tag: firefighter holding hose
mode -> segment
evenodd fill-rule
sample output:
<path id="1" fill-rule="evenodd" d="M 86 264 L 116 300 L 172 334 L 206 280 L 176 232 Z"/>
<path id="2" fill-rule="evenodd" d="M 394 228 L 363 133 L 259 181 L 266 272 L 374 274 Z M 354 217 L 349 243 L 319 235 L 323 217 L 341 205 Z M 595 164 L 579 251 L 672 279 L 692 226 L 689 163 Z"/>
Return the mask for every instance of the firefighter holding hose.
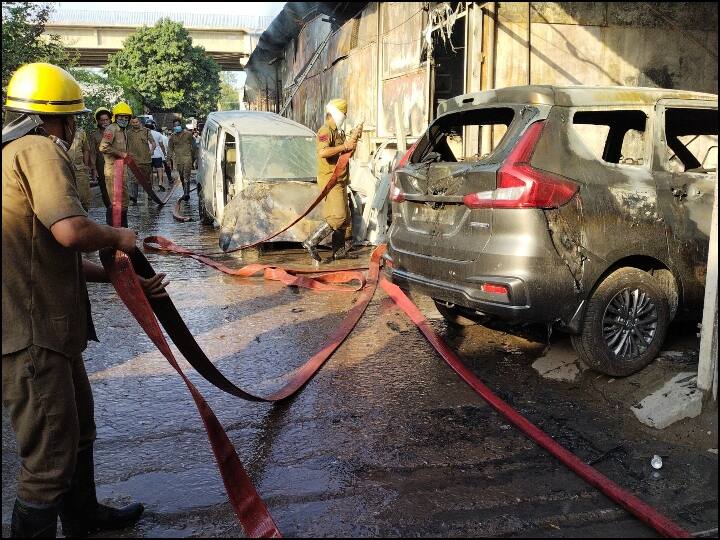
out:
<path id="1" fill-rule="evenodd" d="M 352 225 L 348 202 L 347 187 L 349 183 L 349 172 L 347 168 L 338 176 L 336 185 L 329 191 L 324 200 L 323 211 L 324 220 L 302 244 L 316 262 L 327 262 L 342 259 L 356 259 L 357 255 L 349 253 L 352 246 Z M 332 176 L 340 155 L 354 150 L 362 132 L 362 124 L 357 127 L 347 139 L 342 128 L 345 122 L 347 110 L 347 102 L 343 99 L 333 99 L 326 106 L 325 124 L 318 130 L 316 145 L 318 160 L 318 184 L 321 190 L 325 188 Z M 332 256 L 323 261 L 318 252 L 316 247 L 332 232 Z"/>
<path id="2" fill-rule="evenodd" d="M 99 149 L 104 156 L 104 172 L 107 191 L 111 204 L 106 211 L 106 221 L 109 226 L 112 222 L 112 205 L 115 201 L 114 196 L 115 160 L 127 158 L 128 152 L 127 130 L 133 111 L 127 103 L 121 102 L 112 107 L 113 121 L 104 131 Z M 128 193 L 129 181 L 127 167 L 123 167 L 123 187 L 121 197 L 121 222 L 123 227 L 127 227 L 127 211 L 129 203 L 129 197 Z"/>
<path id="3" fill-rule="evenodd" d="M 18 68 L 9 81 L 5 106 L 8 117 L 14 117 L 2 131 L 2 398 L 16 436 L 21 465 L 11 521 L 11 538 L 55 538 L 59 515 L 65 537 L 87 536 L 97 531 L 119 529 L 137 522 L 144 510 L 140 503 L 117 509 L 98 503 L 94 478 L 93 444 L 96 437 L 93 396 L 82 355 L 89 339 L 97 339 L 91 317 L 86 281 L 109 282 L 103 267 L 82 258 L 81 253 L 110 247 L 131 254 L 136 248 L 136 232 L 123 228 L 112 228 L 89 219 L 79 199 L 76 172 L 68 152 L 76 131 L 76 115 L 87 113 L 79 84 L 67 71 L 49 63 L 31 63 Z M 149 297 L 166 296 L 161 277 L 139 280 Z"/>

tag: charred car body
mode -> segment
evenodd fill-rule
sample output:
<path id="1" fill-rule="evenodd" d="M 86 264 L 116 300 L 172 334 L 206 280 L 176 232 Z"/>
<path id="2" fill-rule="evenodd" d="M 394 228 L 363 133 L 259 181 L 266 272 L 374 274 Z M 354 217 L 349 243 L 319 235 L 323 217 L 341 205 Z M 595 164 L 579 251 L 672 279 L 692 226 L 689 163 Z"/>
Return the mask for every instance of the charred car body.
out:
<path id="1" fill-rule="evenodd" d="M 438 116 L 395 172 L 391 192 L 393 216 L 386 264 L 395 283 L 431 296 L 445 318 L 455 323 L 496 318 L 514 323 L 533 322 L 553 324 L 572 334 L 573 345 L 584 361 L 597 370 L 616 376 L 631 374 L 657 357 L 669 323 L 675 316 L 695 317 L 702 309 L 712 205 L 717 175 L 717 95 L 647 88 L 525 86 L 458 96 L 439 105 Z M 488 153 L 479 155 L 479 141 L 484 139 Z"/>
<path id="2" fill-rule="evenodd" d="M 259 240 L 286 225 L 305 210 L 317 196 L 315 133 L 307 127 L 273 113 L 256 111 L 210 112 L 202 132 L 199 155 L 198 178 L 199 213 L 203 223 L 220 225 L 219 245 L 225 251 Z M 323 219 L 317 207 L 304 219 L 284 233 L 276 237 L 274 241 L 302 242 Z"/>

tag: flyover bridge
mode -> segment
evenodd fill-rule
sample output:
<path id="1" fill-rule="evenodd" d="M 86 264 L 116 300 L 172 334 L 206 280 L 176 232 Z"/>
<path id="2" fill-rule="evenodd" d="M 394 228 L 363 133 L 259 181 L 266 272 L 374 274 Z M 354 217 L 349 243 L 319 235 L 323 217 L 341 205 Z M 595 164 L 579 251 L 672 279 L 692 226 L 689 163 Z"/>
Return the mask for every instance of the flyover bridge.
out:
<path id="1" fill-rule="evenodd" d="M 167 18 L 182 23 L 188 31 L 193 40 L 193 44 L 204 47 L 208 54 L 216 60 L 223 71 L 242 71 L 257 42 L 259 37 L 272 20 L 272 16 L 251 16 L 171 13 L 167 14 L 155 13 L 109 11 L 57 10 L 51 14 L 50 20 L 46 24 L 46 33 L 58 35 L 68 49 L 75 50 L 79 53 L 79 65 L 86 67 L 104 67 L 107 63 L 108 55 L 121 49 L 124 41 L 128 36 L 142 26 L 152 26 L 161 18 Z"/>

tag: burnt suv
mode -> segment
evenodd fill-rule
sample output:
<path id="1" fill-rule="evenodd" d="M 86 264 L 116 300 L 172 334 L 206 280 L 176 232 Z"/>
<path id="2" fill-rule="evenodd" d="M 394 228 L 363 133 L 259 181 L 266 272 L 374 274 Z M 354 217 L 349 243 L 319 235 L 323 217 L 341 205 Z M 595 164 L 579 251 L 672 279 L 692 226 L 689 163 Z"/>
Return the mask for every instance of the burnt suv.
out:
<path id="1" fill-rule="evenodd" d="M 590 367 L 613 376 L 625 376 L 647 365 L 659 352 L 673 317 L 696 317 L 702 309 L 712 205 L 717 178 L 717 95 L 651 88 L 523 86 L 463 95 L 440 104 L 437 118 L 395 169 L 391 191 L 393 217 L 385 266 L 395 284 L 433 297 L 440 313 L 453 324 L 499 319 L 512 323 L 546 323 L 568 332 L 579 355 Z"/>

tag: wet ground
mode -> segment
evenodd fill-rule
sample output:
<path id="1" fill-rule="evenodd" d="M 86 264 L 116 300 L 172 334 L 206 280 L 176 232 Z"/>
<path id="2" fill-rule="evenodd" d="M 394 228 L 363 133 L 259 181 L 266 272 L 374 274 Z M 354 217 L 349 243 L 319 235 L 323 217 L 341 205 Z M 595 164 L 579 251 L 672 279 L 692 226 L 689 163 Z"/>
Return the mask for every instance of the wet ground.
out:
<path id="1" fill-rule="evenodd" d="M 182 364 L 222 422 L 284 536 L 451 536 L 654 537 L 655 533 L 577 477 L 495 413 L 449 369 L 411 323 L 380 290 L 346 342 L 296 398 L 278 405 L 248 403 L 220 392 Z M 501 328 L 472 327 L 460 331 L 448 327 L 426 297 L 414 297 L 433 324 L 492 389 L 571 451 L 690 531 L 716 537 L 718 520 L 717 455 L 707 450 L 717 448 L 717 407 L 660 431 L 640 425 L 628 409 L 676 372 L 697 370 L 695 327 L 676 324 L 665 348 L 684 351 L 681 358 L 662 358 L 637 375 L 617 380 L 586 371 L 576 383 L 547 381 L 530 366 L 546 350 L 546 335 L 534 328 L 520 338 Z M 112 505 L 135 499 L 145 503 L 147 511 L 137 526 L 119 533 L 126 537 L 231 537 L 243 534 L 230 507 L 195 406 L 182 381 L 150 342 L 107 284 L 89 284 L 94 319 L 101 343 L 91 343 L 84 356 L 94 391 L 97 424 L 96 475 L 99 497 Z M 267 389 L 316 351 L 356 298 L 357 293 L 315 293 L 257 279 L 235 279 L 186 258 L 148 253 L 149 261 L 173 281 L 168 289 L 185 321 L 213 362 L 236 384 Z M 144 204 L 130 209 L 129 222 L 141 235 L 161 234 L 188 248 L 217 252 L 217 233 L 196 222 L 174 223 L 170 207 L 159 211 Z M 18 468 L 14 438 L 3 409 L 2 532 L 7 536 Z M 304 265 L 309 259 L 300 249 L 261 254 L 262 261 Z M 662 456 L 665 464 L 659 472 L 649 466 L 654 453 Z M 197 219 L 196 194 L 184 209 Z M 91 215 L 102 222 L 105 209 L 93 208 Z M 564 344 L 568 338 L 555 334 L 550 345 Z M 243 261 L 227 256 L 229 263 L 240 266 Z"/>

